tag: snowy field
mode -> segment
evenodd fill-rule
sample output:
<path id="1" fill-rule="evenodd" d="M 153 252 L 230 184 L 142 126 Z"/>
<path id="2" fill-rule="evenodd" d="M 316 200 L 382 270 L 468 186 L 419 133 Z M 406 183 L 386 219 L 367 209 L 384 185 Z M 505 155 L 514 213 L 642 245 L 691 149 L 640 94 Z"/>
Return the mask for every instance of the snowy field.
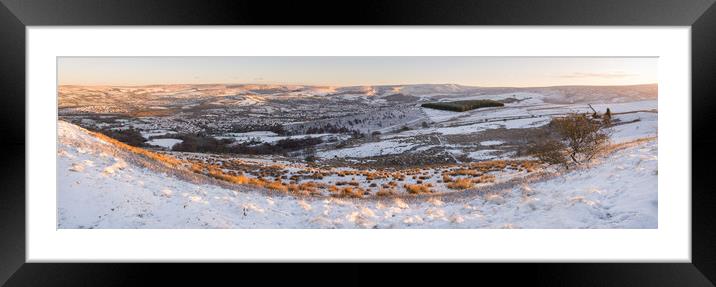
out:
<path id="1" fill-rule="evenodd" d="M 76 126 L 60 121 L 58 125 L 58 228 L 657 228 L 657 142 L 653 140 L 617 151 L 588 168 L 571 171 L 560 176 L 491 192 L 486 194 L 467 193 L 463 196 L 448 198 L 367 200 L 363 199 L 315 198 L 296 198 L 288 195 L 270 196 L 259 190 L 231 190 L 212 185 L 190 183 L 159 172 L 136 166 L 112 151 L 112 146 L 90 135 Z M 632 137 L 642 136 L 636 130 L 644 127 L 625 125 L 618 133 Z M 656 128 L 647 130 L 645 134 L 655 133 Z"/>
<path id="2" fill-rule="evenodd" d="M 157 146 L 163 147 L 169 149 L 174 145 L 182 142 L 182 140 L 176 139 L 167 138 L 164 138 L 160 139 L 154 139 L 147 142 L 147 144 Z"/>
<path id="3" fill-rule="evenodd" d="M 510 130 L 517 129 L 526 129 L 540 127 L 548 124 L 553 116 L 571 113 L 592 113 L 591 108 L 584 104 L 573 104 L 565 105 L 547 104 L 536 99 L 534 94 L 522 95 L 524 100 L 520 102 L 507 104 L 504 108 L 494 108 L 478 109 L 465 112 L 455 112 L 421 108 L 431 126 L 424 128 L 419 127 L 409 130 L 381 135 L 381 141 L 364 143 L 360 145 L 339 149 L 331 149 L 317 153 L 322 158 L 345 157 L 362 158 L 395 154 L 399 154 L 411 151 L 421 151 L 437 146 L 410 140 L 416 137 L 430 135 L 440 135 L 444 136 L 478 134 L 491 130 L 504 129 Z M 658 124 L 657 100 L 607 104 L 596 104 L 591 107 L 603 114 L 608 107 L 613 114 L 613 119 L 621 123 L 612 128 L 612 143 L 619 143 L 647 137 L 656 137 Z M 485 147 L 498 146 L 506 142 L 498 140 L 480 141 L 480 145 Z M 496 158 L 480 156 L 489 152 L 488 150 L 467 153 L 468 157 L 479 159 Z M 479 99 L 504 99 L 504 95 L 479 96 Z M 450 147 L 442 143 L 436 147 Z M 475 146 L 470 142 L 467 146 Z M 462 146 L 453 146 L 457 148 Z"/>

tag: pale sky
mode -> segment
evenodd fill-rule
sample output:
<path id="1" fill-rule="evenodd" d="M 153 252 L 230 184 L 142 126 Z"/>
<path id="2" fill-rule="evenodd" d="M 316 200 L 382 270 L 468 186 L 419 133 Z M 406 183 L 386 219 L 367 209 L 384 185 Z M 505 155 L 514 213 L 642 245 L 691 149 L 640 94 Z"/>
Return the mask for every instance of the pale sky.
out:
<path id="1" fill-rule="evenodd" d="M 111 85 L 128 86 L 158 84 L 187 84 L 232 83 L 321 85 L 336 86 L 408 84 L 455 84 L 490 87 L 528 87 L 570 85 L 623 85 L 657 83 L 657 57 L 634 58 L 578 57 L 464 57 L 441 56 L 419 57 L 397 57 L 393 56 L 377 57 L 352 56 L 348 57 L 268 57 L 58 57 L 58 80 L 60 85 Z"/>

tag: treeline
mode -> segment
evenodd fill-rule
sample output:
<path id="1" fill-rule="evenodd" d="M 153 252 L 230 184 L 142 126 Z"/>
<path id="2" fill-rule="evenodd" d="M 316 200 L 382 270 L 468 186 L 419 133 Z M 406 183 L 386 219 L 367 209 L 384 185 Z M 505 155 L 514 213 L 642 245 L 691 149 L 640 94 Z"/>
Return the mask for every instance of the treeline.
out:
<path id="1" fill-rule="evenodd" d="M 291 131 L 287 131 L 279 135 L 289 135 L 312 134 L 347 134 L 360 133 L 360 131 L 352 129 L 346 128 L 345 126 L 330 124 L 332 123 L 326 123 L 319 126 L 311 126 L 307 127 L 304 125 L 298 125 L 291 128 Z"/>
<path id="2" fill-rule="evenodd" d="M 314 134 L 335 133 L 349 133 L 351 130 L 345 127 L 339 127 L 328 123 L 324 125 L 319 127 L 310 127 L 306 129 L 305 134 Z"/>
<path id="3" fill-rule="evenodd" d="M 505 105 L 500 102 L 492 100 L 464 100 L 466 101 L 443 102 L 427 103 L 421 104 L 422 107 L 435 109 L 461 112 L 468 111 L 474 109 L 489 107 L 500 107 Z"/>
<path id="4" fill-rule="evenodd" d="M 95 128 L 87 128 L 93 131 L 98 132 L 112 138 L 132 146 L 138 147 L 142 147 L 146 146 L 145 142 L 146 140 L 142 135 L 140 131 L 136 129 L 127 129 L 117 130 L 106 128 L 99 129 Z"/>
<path id="5" fill-rule="evenodd" d="M 200 135 L 190 135 L 184 134 L 176 137 L 183 141 L 172 146 L 172 151 L 209 153 L 221 153 L 244 154 L 256 155 L 273 154 L 282 154 L 307 148 L 320 144 L 323 142 L 320 138 L 314 138 L 310 137 L 297 139 L 282 139 L 273 144 L 266 143 L 258 144 L 254 142 L 236 143 L 234 139 L 217 139 L 213 137 Z"/>

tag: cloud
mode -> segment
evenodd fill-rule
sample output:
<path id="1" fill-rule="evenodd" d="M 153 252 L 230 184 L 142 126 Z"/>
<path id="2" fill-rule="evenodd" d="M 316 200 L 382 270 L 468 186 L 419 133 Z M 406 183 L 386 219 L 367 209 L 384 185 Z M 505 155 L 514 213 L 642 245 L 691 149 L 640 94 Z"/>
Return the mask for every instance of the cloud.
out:
<path id="1" fill-rule="evenodd" d="M 621 72 L 603 73 L 592 73 L 574 72 L 574 73 L 559 75 L 560 78 L 606 78 L 610 79 L 615 78 L 623 78 L 636 76 L 636 74 L 630 74 Z"/>

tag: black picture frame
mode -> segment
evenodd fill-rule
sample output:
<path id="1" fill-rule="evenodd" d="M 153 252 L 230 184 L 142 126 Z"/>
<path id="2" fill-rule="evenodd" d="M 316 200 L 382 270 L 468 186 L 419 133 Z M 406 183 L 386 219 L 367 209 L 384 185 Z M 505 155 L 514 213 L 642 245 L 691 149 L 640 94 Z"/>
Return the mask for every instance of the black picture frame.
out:
<path id="1" fill-rule="evenodd" d="M 3 152 L 0 164 L 0 284 L 7 286 L 76 286 L 81 285 L 102 286 L 146 284 L 153 280 L 161 282 L 202 283 L 240 275 L 244 283 L 261 276 L 258 271 L 270 270 L 276 274 L 270 280 L 296 283 L 300 278 L 316 275 L 323 281 L 337 285 L 375 282 L 376 274 L 388 276 L 403 283 L 412 279 L 422 282 L 435 280 L 445 284 L 457 279 L 472 278 L 475 282 L 498 273 L 514 275 L 498 277 L 506 284 L 521 282 L 532 285 L 601 286 L 714 286 L 716 275 L 716 203 L 710 168 L 715 158 L 712 146 L 716 141 L 711 124 L 716 116 L 716 100 L 712 99 L 716 94 L 716 7 L 713 0 L 686 1 L 674 0 L 604 0 L 480 1 L 458 0 L 436 1 L 421 0 L 407 1 L 294 2 L 260 1 L 149 1 L 131 0 L 119 1 L 97 0 L 0 0 L 0 142 Z M 411 266 L 396 274 L 393 267 L 337 264 L 325 266 L 311 266 L 302 270 L 295 267 L 215 265 L 173 264 L 168 267 L 155 264 L 57 264 L 25 263 L 25 87 L 25 27 L 38 25 L 392 25 L 616 25 L 639 26 L 691 26 L 692 128 L 691 133 L 692 173 L 692 258 L 690 263 L 495 264 L 483 264 L 457 269 L 451 266 Z M 187 276 L 198 272 L 212 275 L 208 277 Z"/>

